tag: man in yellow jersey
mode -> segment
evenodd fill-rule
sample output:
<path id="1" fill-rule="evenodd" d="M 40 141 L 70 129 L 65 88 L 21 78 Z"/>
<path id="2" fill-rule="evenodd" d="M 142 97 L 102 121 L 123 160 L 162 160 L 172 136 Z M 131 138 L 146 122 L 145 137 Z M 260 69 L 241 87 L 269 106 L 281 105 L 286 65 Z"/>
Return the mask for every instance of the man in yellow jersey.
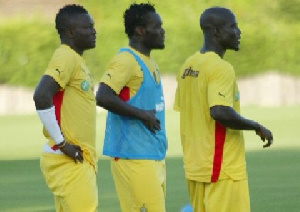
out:
<path id="1" fill-rule="evenodd" d="M 175 101 L 174 109 L 180 111 L 181 138 L 184 156 L 185 175 L 192 204 L 195 212 L 250 212 L 250 202 L 245 157 L 245 148 L 242 130 L 253 130 L 263 141 L 267 141 L 264 147 L 269 147 L 273 141 L 272 133 L 263 126 L 256 122 L 245 118 L 240 115 L 240 96 L 233 67 L 222 58 L 227 50 L 239 50 L 241 32 L 234 15 L 228 8 L 213 7 L 204 11 L 200 18 L 200 25 L 204 35 L 204 44 L 200 51 L 189 57 L 179 71 L 177 78 L 178 84 Z"/>
<path id="2" fill-rule="evenodd" d="M 124 15 L 125 31 L 129 39 L 129 47 L 122 48 L 112 60 L 106 72 L 101 81 L 96 97 L 97 105 L 109 110 L 107 119 L 103 154 L 111 157 L 111 168 L 122 211 L 125 212 L 134 212 L 147 211 L 165 212 L 166 178 L 165 158 L 167 147 L 167 143 L 165 127 L 165 107 L 161 81 L 157 64 L 150 55 L 152 49 L 163 49 L 165 32 L 162 26 L 162 21 L 160 17 L 156 12 L 154 6 L 150 4 L 137 4 L 133 3 L 125 12 Z"/>
<path id="3" fill-rule="evenodd" d="M 60 9 L 56 17 L 56 28 L 60 37 L 61 43 L 60 47 L 55 51 L 50 62 L 35 91 L 34 98 L 37 112 L 44 126 L 44 135 L 50 141 L 45 145 L 41 160 L 41 168 L 48 186 L 54 194 L 56 207 L 56 211 L 68 211 L 77 212 L 87 211 L 92 212 L 97 211 L 98 203 L 98 193 L 96 180 L 97 160 L 95 147 L 96 109 L 93 80 L 90 72 L 86 65 L 82 55 L 85 50 L 94 48 L 96 43 L 96 32 L 94 26 L 94 21 L 86 9 L 79 5 L 67 5 Z"/>

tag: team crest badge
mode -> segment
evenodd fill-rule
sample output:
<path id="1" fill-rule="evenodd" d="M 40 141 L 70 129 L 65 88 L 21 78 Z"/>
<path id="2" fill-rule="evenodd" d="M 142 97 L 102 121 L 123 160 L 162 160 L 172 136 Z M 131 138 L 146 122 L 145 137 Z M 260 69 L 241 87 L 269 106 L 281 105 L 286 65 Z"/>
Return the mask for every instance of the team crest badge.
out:
<path id="1" fill-rule="evenodd" d="M 90 86 L 90 83 L 86 80 L 84 80 L 81 84 L 81 89 L 84 91 L 88 91 Z"/>

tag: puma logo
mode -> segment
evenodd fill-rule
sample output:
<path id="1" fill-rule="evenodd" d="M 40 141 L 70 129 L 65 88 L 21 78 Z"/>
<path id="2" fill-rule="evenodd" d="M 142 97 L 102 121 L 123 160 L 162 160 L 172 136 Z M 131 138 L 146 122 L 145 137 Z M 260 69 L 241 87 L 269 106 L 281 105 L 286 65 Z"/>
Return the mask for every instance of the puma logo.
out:
<path id="1" fill-rule="evenodd" d="M 55 71 L 57 71 L 60 76 L 60 73 L 63 72 L 58 69 L 55 69 Z"/>
<path id="2" fill-rule="evenodd" d="M 218 94 L 223 97 L 225 98 L 225 95 L 220 92 Z"/>

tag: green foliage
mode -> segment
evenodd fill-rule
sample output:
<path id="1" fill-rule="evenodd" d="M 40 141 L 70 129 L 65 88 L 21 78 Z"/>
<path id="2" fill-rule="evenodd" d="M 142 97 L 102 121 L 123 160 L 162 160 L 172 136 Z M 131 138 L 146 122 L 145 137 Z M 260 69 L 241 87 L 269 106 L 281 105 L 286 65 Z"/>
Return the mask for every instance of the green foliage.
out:
<path id="1" fill-rule="evenodd" d="M 285 73 L 299 75 L 298 69 L 300 61 L 296 54 L 299 50 L 300 45 L 298 41 L 300 34 L 299 13 L 296 6 L 296 0 L 267 0 L 263 1 L 255 0 L 188 0 L 183 3 L 179 1 L 167 0 L 162 1 L 152 0 L 163 20 L 166 33 L 166 50 L 153 51 L 153 56 L 159 64 L 162 74 L 176 74 L 181 65 L 188 56 L 201 49 L 203 36 L 198 23 L 201 12 L 207 7 L 219 5 L 231 8 L 235 13 L 242 32 L 241 52 L 228 51 L 224 58 L 234 65 L 238 76 L 251 75 L 272 69 Z M 35 86 L 38 82 L 48 63 L 53 52 L 60 42 L 52 20 L 47 20 L 37 17 L 36 19 L 24 21 L 8 20 L 0 24 L 0 74 L 0 83 L 5 83 Z M 123 19 L 123 13 L 133 0 L 115 0 L 106 1 L 92 0 L 81 0 L 80 2 L 88 9 L 94 18 L 97 31 L 97 48 L 85 52 L 84 56 L 97 81 L 101 78 L 111 58 L 115 55 L 119 48 L 128 45 L 128 40 L 124 32 Z"/>

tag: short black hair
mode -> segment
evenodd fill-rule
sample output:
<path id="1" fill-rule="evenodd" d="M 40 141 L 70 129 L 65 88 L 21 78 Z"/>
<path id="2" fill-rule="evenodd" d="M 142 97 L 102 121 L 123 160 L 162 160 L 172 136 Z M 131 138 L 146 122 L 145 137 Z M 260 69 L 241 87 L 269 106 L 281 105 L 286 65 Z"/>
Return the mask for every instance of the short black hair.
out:
<path id="1" fill-rule="evenodd" d="M 62 8 L 59 11 L 56 15 L 55 24 L 56 24 L 56 28 L 59 34 L 67 28 L 70 27 L 70 23 L 69 19 L 71 15 L 72 16 L 80 14 L 88 14 L 88 12 L 83 6 L 75 4 L 68 4 L 70 5 L 66 5 Z"/>
<path id="2" fill-rule="evenodd" d="M 142 3 L 140 4 L 132 3 L 129 8 L 124 12 L 123 16 L 124 20 L 125 32 L 128 36 L 130 38 L 133 34 L 134 36 L 134 31 L 136 27 L 136 26 L 140 26 L 145 27 L 147 23 L 147 14 L 151 12 L 156 12 L 153 4 L 147 3 Z"/>
<path id="3" fill-rule="evenodd" d="M 233 15 L 233 13 L 230 9 L 221 7 L 212 7 L 207 9 L 201 14 L 200 19 L 200 26 L 203 31 L 207 30 L 208 29 L 213 26 L 218 27 L 222 26 L 226 21 L 226 17 L 228 17 L 228 15 Z"/>

